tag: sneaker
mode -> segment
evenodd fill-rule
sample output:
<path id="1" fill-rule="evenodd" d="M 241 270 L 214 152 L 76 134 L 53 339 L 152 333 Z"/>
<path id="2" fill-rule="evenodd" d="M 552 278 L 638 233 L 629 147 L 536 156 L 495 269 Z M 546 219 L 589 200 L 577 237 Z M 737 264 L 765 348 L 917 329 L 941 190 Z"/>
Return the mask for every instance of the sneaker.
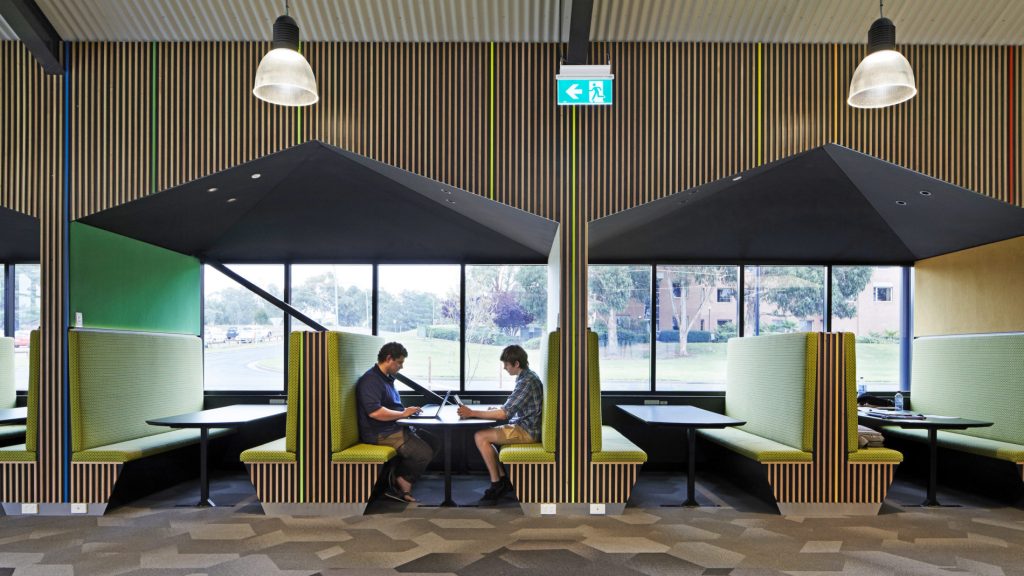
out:
<path id="1" fill-rule="evenodd" d="M 512 485 L 510 481 L 507 476 L 503 476 L 499 481 L 499 484 L 493 488 L 495 491 L 494 496 L 496 500 L 501 497 L 507 493 L 512 489 Z"/>

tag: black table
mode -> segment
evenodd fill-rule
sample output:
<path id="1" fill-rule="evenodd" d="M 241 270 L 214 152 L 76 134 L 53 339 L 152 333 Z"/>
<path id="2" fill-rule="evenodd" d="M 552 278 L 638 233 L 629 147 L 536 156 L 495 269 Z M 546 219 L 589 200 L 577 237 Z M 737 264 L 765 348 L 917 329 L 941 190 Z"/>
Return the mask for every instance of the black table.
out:
<path id="1" fill-rule="evenodd" d="M 440 408 L 437 418 L 405 418 L 397 421 L 400 425 L 432 429 L 440 429 L 443 434 L 445 493 L 444 500 L 436 506 L 445 507 L 456 507 L 461 506 L 452 499 L 451 490 L 451 439 L 453 430 L 473 430 L 494 425 L 497 421 L 488 419 L 479 419 L 475 418 L 463 419 L 457 414 L 458 406 L 454 405 L 445 405 Z"/>
<path id="2" fill-rule="evenodd" d="M 663 505 L 670 506 L 697 507 L 701 505 L 695 499 L 696 430 L 702 428 L 721 428 L 744 425 L 746 422 L 689 405 L 617 405 L 619 409 L 648 425 L 683 428 L 686 430 L 689 451 L 688 460 L 687 499 L 680 505 Z"/>
<path id="3" fill-rule="evenodd" d="M 907 419 L 875 417 L 868 415 L 866 410 L 860 409 L 858 413 L 858 422 L 866 426 L 898 426 L 905 429 L 924 429 L 928 430 L 929 448 L 929 479 L 926 500 L 919 506 L 928 507 L 938 507 L 945 506 L 938 502 L 936 496 L 937 474 L 937 430 L 959 430 L 971 428 L 992 426 L 993 422 L 980 421 L 961 418 L 930 415 L 922 419 Z"/>
<path id="4" fill-rule="evenodd" d="M 215 506 L 209 496 L 209 481 L 207 469 L 207 452 L 210 428 L 236 428 L 243 425 L 286 413 L 287 409 L 286 405 L 261 405 L 241 404 L 148 420 L 147 424 L 175 428 L 199 428 L 201 432 L 200 440 L 201 462 L 201 495 L 198 507 L 211 507 Z"/>
<path id="5" fill-rule="evenodd" d="M 20 408 L 0 409 L 0 424 L 17 424 L 24 423 L 27 418 L 27 407 L 18 407 Z"/>

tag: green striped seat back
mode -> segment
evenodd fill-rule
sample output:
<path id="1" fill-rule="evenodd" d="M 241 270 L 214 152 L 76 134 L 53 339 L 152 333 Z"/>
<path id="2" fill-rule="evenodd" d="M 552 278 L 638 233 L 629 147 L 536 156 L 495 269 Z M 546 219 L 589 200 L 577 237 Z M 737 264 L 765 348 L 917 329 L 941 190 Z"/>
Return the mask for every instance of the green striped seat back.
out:
<path id="1" fill-rule="evenodd" d="M 817 348 L 817 333 L 794 333 L 729 339 L 727 354 L 726 415 L 748 422 L 739 429 L 808 452 L 813 449 L 813 419 Z"/>
<path id="2" fill-rule="evenodd" d="M 40 376 L 40 332 L 37 328 L 30 333 L 29 362 L 29 380 L 28 387 L 26 429 L 25 434 L 27 452 L 38 452 L 38 427 Z"/>
<path id="3" fill-rule="evenodd" d="M 543 448 L 546 452 L 552 453 L 556 451 L 558 407 L 558 390 L 560 366 L 560 334 L 557 330 L 550 333 L 546 341 L 546 345 L 542 343 L 540 356 L 537 366 L 545 368 L 537 374 L 542 376 L 544 392 L 542 422 L 542 436 L 541 440 Z"/>
<path id="4" fill-rule="evenodd" d="M 357 411 L 356 384 L 359 378 L 376 363 L 378 352 L 385 342 L 381 337 L 343 332 L 328 332 L 328 354 L 331 416 L 331 447 L 333 453 L 340 452 L 360 442 Z"/>
<path id="5" fill-rule="evenodd" d="M 992 427 L 970 429 L 957 432 L 967 435 L 1024 445 L 1024 376 L 1024 334 L 937 337 L 916 339 L 913 344 L 911 394 L 911 404 L 914 411 L 929 414 L 946 415 L 994 422 Z"/>
<path id="6" fill-rule="evenodd" d="M 5 337 L 0 337 L 0 408 L 14 408 L 16 403 L 15 384 L 14 349 L 14 342 L 13 338 Z"/>
<path id="7" fill-rule="evenodd" d="M 591 446 L 591 452 L 601 452 L 603 448 L 601 390 L 601 383 L 599 369 L 598 337 L 596 333 L 588 329 L 587 334 L 587 351 L 589 406 Z"/>
<path id="8" fill-rule="evenodd" d="M 145 420 L 203 410 L 203 360 L 201 340 L 195 335 L 77 330 L 69 332 L 69 365 L 72 450 L 78 452 L 97 447 L 166 432 L 169 428 L 147 425 Z"/>
<path id="9" fill-rule="evenodd" d="M 304 332 L 294 331 L 289 336 L 288 379 L 287 383 L 286 400 L 287 405 L 286 420 L 285 451 L 294 453 L 297 451 L 298 441 L 298 419 L 300 399 L 303 355 L 302 338 Z"/>

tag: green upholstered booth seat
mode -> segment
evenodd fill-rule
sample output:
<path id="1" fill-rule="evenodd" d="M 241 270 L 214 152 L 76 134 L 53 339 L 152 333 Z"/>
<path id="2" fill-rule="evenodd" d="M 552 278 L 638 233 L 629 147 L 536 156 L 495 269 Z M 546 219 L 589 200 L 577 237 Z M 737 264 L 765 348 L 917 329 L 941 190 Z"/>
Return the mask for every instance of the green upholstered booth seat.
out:
<path id="1" fill-rule="evenodd" d="M 602 414 L 600 369 L 597 333 L 587 330 L 588 385 L 591 434 L 591 461 L 606 463 L 645 463 L 648 455 L 641 449 L 612 427 L 603 425 Z"/>
<path id="2" fill-rule="evenodd" d="M 542 443 L 531 443 L 529 444 L 515 444 L 502 446 L 499 456 L 500 461 L 504 463 L 553 463 L 555 460 L 555 455 L 553 451 L 550 452 L 545 449 Z"/>
<path id="3" fill-rule="evenodd" d="M 240 454 L 240 460 L 245 463 L 264 462 L 296 462 L 296 452 L 287 450 L 286 442 L 286 438 L 280 438 L 264 444 L 247 449 Z"/>
<path id="4" fill-rule="evenodd" d="M 203 410 L 203 374 L 202 343 L 198 337 L 191 335 L 73 330 L 69 334 L 69 366 L 72 452 L 77 453 L 155 435 L 167 433 L 167 427 L 147 425 L 146 420 Z M 135 452 L 133 447 L 125 452 Z"/>
<path id="5" fill-rule="evenodd" d="M 888 463 L 897 464 L 903 462 L 903 456 L 901 452 L 886 448 L 879 447 L 877 448 L 862 448 L 848 455 L 848 461 L 858 463 Z"/>
<path id="6" fill-rule="evenodd" d="M 814 459 L 812 452 L 800 450 L 773 440 L 747 432 L 738 428 L 726 428 L 722 429 L 703 429 L 699 431 L 701 436 L 748 458 L 762 463 L 775 462 L 810 462 Z"/>
<path id="7" fill-rule="evenodd" d="M 26 444 L 22 444 L 3 447 L 0 447 L 0 462 L 31 462 L 36 460 L 36 452 L 27 450 Z"/>
<path id="8" fill-rule="evenodd" d="M 127 462 L 198 443 L 200 436 L 200 431 L 195 429 L 180 429 L 97 447 L 82 451 L 73 453 L 72 462 Z M 228 429 L 210 429 L 210 438 L 217 438 L 232 432 Z"/>
<path id="9" fill-rule="evenodd" d="M 15 408 L 16 392 L 14 350 L 14 342 L 13 338 L 7 337 L 0 337 L 0 408 Z"/>
<path id="10" fill-rule="evenodd" d="M 748 422 L 739 429 L 798 450 L 809 451 L 813 449 L 813 412 L 815 392 L 815 363 L 817 351 L 817 335 L 813 333 L 795 333 L 729 339 L 728 345 L 725 412 L 728 416 Z"/>
<path id="11" fill-rule="evenodd" d="M 29 362 L 29 372 L 27 416 L 23 431 L 24 444 L 0 447 L 0 462 L 31 462 L 37 460 L 38 436 L 38 410 L 40 367 L 40 333 L 38 329 L 32 331 L 30 335 Z"/>
<path id="12" fill-rule="evenodd" d="M 345 463 L 385 463 L 397 454 L 392 447 L 365 444 L 361 442 L 358 427 L 356 384 L 358 380 L 376 361 L 377 353 L 385 341 L 381 337 L 343 332 L 329 332 L 327 341 L 329 362 L 330 416 L 332 462 Z"/>
<path id="13" fill-rule="evenodd" d="M 374 445 L 362 443 L 358 443 L 341 451 L 332 453 L 332 462 L 337 463 L 385 463 L 396 456 L 396 452 L 391 446 Z"/>
<path id="14" fill-rule="evenodd" d="M 983 438 L 979 438 L 956 431 L 937 431 L 937 446 L 944 448 L 957 450 L 991 458 L 1018 463 L 1024 462 L 1024 445 Z M 893 426 L 882 427 L 884 432 L 888 436 L 897 436 L 923 442 L 928 442 L 928 433 L 924 430 L 917 430 L 903 429 Z"/>
<path id="15" fill-rule="evenodd" d="M 541 439 L 539 443 L 507 445 L 500 447 L 499 460 L 506 463 L 554 463 L 556 445 L 558 400 L 559 352 L 560 334 L 557 330 L 550 333 L 541 346 L 540 355 L 529 363 L 541 378 L 543 387 L 543 401 L 541 429 Z"/>
<path id="16" fill-rule="evenodd" d="M 0 426 L 0 442 L 7 443 L 16 440 L 23 440 L 25 434 L 26 426 L 18 424 L 19 425 L 10 425 Z"/>
<path id="17" fill-rule="evenodd" d="M 602 426 L 602 450 L 592 452 L 592 462 L 643 463 L 647 461 L 647 454 L 615 429 L 609 426 Z"/>
<path id="18" fill-rule="evenodd" d="M 1024 334 L 1002 334 L 996 335 L 919 338 L 914 341 L 911 391 L 912 410 L 928 414 L 946 415 L 993 422 L 993 426 L 959 431 L 943 431 L 938 434 L 939 446 L 1005 460 L 1024 462 L 1024 375 Z M 926 438 L 925 434 L 917 435 L 909 431 L 886 430 L 886 434 L 897 434 L 909 438 Z"/>

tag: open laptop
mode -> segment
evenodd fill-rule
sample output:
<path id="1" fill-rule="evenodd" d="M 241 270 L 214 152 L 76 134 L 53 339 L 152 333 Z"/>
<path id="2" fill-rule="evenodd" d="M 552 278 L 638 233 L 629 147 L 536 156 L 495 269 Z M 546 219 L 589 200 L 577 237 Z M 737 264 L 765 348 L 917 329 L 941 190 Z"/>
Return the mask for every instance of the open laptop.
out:
<path id="1" fill-rule="evenodd" d="M 447 391 L 443 398 L 441 404 L 427 404 L 421 407 L 421 411 L 418 413 L 410 416 L 414 418 L 435 418 L 439 415 L 441 408 L 448 403 L 451 392 Z"/>

